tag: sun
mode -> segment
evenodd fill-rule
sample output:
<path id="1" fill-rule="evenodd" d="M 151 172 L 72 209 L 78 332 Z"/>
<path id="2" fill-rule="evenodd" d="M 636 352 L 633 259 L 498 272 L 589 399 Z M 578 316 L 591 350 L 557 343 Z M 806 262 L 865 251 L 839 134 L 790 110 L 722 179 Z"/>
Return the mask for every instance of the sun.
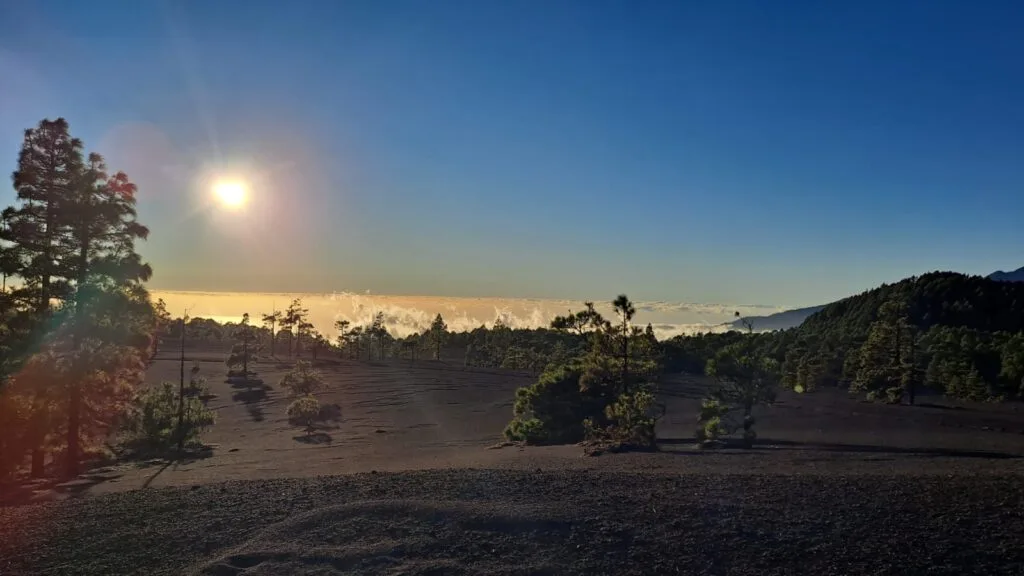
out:
<path id="1" fill-rule="evenodd" d="M 219 180 L 213 184 L 213 192 L 216 198 L 222 206 L 231 209 L 238 209 L 244 206 L 248 199 L 248 187 L 245 182 L 238 180 Z"/>

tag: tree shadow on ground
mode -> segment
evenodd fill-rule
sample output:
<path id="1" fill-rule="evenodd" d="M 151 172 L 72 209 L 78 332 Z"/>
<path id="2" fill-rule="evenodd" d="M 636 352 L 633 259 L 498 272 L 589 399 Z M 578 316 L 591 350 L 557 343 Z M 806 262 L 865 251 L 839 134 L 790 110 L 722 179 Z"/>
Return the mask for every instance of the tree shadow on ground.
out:
<path id="1" fill-rule="evenodd" d="M 96 463 L 80 475 L 70 480 L 58 477 L 48 477 L 36 479 L 25 478 L 7 483 L 0 483 L 0 507 L 21 505 L 53 500 L 77 498 L 87 495 L 90 489 L 102 483 L 118 481 L 124 474 L 123 469 L 116 468 L 111 464 L 122 463 L 135 463 L 139 469 L 156 468 L 155 472 L 145 482 L 143 487 L 147 487 L 162 473 L 169 467 L 189 464 L 213 456 L 213 448 L 205 445 L 187 446 L 181 454 L 174 449 L 145 449 L 134 447 L 119 454 L 116 459 L 100 461 Z"/>
<path id="2" fill-rule="evenodd" d="M 131 458 L 125 458 L 126 460 L 133 459 L 137 461 L 137 467 L 141 469 L 157 468 L 154 473 L 147 478 L 142 487 L 146 488 L 169 467 L 177 467 L 190 464 L 213 456 L 213 447 L 203 444 L 194 443 L 186 446 L 180 452 L 174 447 L 135 452 Z"/>
<path id="3" fill-rule="evenodd" d="M 963 406 L 951 405 L 947 405 L 931 403 L 918 403 L 913 406 L 924 408 L 928 408 L 944 410 L 961 411 L 965 411 L 969 409 Z"/>
<path id="4" fill-rule="evenodd" d="M 264 420 L 265 416 L 262 407 L 262 403 L 267 399 L 269 390 L 273 390 L 271 386 L 264 384 L 262 380 L 240 380 L 232 381 L 228 381 L 235 390 L 231 400 L 245 404 L 248 412 L 253 421 L 260 422 Z"/>
<path id="5" fill-rule="evenodd" d="M 320 445 L 331 444 L 333 440 L 332 436 L 324 432 L 315 432 L 313 433 L 300 435 L 292 437 L 294 440 L 300 443 L 312 445 Z"/>
<path id="6" fill-rule="evenodd" d="M 742 449 L 752 453 L 779 450 L 796 450 L 851 453 L 868 453 L 891 454 L 914 456 L 993 459 L 1017 459 L 1020 455 L 1002 452 L 975 450 L 965 450 L 941 448 L 913 448 L 858 444 L 803 442 L 765 438 L 758 438 L 752 448 L 745 448 L 740 438 L 727 438 L 720 441 L 719 449 Z M 695 447 L 698 443 L 695 437 L 689 438 L 669 438 L 659 439 L 658 443 L 664 445 L 690 445 Z M 716 452 L 712 449 L 706 452 Z"/>
<path id="7" fill-rule="evenodd" d="M 102 471 L 89 471 L 71 480 L 63 480 L 55 478 L 34 479 L 21 483 L 13 483 L 0 486 L 0 507 L 28 504 L 58 499 L 80 497 L 91 488 L 102 483 L 119 479 L 123 473 L 107 469 Z"/>

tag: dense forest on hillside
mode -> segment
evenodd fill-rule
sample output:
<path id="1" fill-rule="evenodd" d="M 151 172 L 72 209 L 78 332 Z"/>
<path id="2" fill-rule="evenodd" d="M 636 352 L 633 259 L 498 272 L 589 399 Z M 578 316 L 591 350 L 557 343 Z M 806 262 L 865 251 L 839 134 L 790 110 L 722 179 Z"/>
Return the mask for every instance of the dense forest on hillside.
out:
<path id="1" fill-rule="evenodd" d="M 1024 283 L 1002 282 L 950 272 L 935 272 L 887 284 L 826 306 L 791 330 L 749 335 L 761 353 L 781 363 L 783 385 L 804 391 L 823 386 L 842 386 L 892 401 L 913 400 L 913 395 L 925 389 L 963 399 L 980 400 L 1019 398 L 1024 394 Z M 679 337 L 663 343 L 672 368 L 693 371 L 713 356 L 713 352 L 743 336 L 735 333 Z"/>

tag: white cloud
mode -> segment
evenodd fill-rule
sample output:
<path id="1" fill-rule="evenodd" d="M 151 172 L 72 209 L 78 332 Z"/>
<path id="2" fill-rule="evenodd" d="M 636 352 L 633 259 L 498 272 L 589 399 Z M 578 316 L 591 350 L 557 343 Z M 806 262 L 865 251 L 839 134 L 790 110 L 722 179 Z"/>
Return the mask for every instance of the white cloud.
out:
<path id="1" fill-rule="evenodd" d="M 377 313 L 383 313 L 388 330 L 397 337 L 424 331 L 438 313 L 442 314 L 449 328 L 456 331 L 470 330 L 483 325 L 492 326 L 497 319 L 514 328 L 533 328 L 547 326 L 555 316 L 583 308 L 583 301 L 559 300 L 492 298 L 461 298 L 414 296 L 388 296 L 343 292 L 330 294 L 234 293 L 166 291 L 155 290 L 152 297 L 164 299 L 171 313 L 177 315 L 188 307 L 192 316 L 213 317 L 219 320 L 237 318 L 247 311 L 257 322 L 260 314 L 285 309 L 293 298 L 302 298 L 304 307 L 309 309 L 310 320 L 319 331 L 333 338 L 336 334 L 334 323 L 338 320 L 348 320 L 354 326 L 369 324 Z M 744 315 L 764 315 L 781 309 L 771 307 L 659 302 L 638 302 L 635 322 L 639 325 L 650 323 L 659 338 L 692 333 L 724 330 L 723 324 L 732 321 L 737 310 Z M 614 314 L 610 303 L 598 302 L 595 307 L 608 318 Z"/>

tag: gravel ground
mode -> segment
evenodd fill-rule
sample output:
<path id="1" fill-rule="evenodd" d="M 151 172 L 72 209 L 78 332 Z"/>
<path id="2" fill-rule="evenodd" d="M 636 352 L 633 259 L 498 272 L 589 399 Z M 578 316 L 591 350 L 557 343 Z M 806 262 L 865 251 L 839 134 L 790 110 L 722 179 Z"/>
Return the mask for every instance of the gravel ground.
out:
<path id="1" fill-rule="evenodd" d="M 463 469 L 350 475 L 286 480 L 236 481 L 187 487 L 155 488 L 0 509 L 0 574 L 435 574 L 906 574 L 1022 574 L 1024 567 L 1024 482 L 1019 474 L 887 475 L 859 474 L 754 474 L 634 473 L 605 470 L 532 471 Z"/>

